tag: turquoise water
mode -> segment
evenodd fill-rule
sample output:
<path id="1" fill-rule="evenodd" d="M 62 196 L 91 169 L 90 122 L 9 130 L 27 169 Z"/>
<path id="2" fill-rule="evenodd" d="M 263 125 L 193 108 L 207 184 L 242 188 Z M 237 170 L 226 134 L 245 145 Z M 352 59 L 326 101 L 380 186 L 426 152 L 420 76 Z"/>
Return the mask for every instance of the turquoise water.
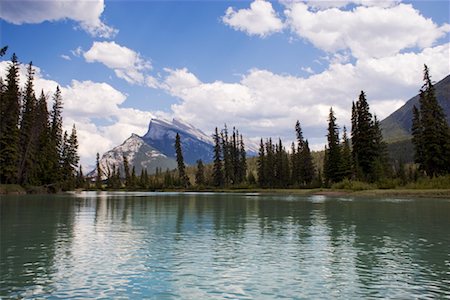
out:
<path id="1" fill-rule="evenodd" d="M 419 299 L 450 298 L 450 199 L 389 199 L 311 196 L 212 194 L 104 193 L 89 192 L 75 195 L 27 196 L 2 196 L 0 203 L 1 213 L 0 264 L 0 298 L 56 298 L 214 299 L 353 299 L 370 298 Z"/>

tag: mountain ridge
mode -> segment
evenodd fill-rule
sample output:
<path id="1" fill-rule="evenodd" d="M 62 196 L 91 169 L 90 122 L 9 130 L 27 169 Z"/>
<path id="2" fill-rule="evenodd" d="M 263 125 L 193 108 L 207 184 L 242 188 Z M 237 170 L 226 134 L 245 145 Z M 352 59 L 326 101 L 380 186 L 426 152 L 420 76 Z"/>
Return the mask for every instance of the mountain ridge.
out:
<path id="1" fill-rule="evenodd" d="M 386 142 L 391 143 L 409 139 L 411 138 L 412 117 L 412 112 L 413 106 L 419 107 L 419 93 L 417 95 L 408 100 L 405 104 L 380 122 L 381 127 L 383 132 L 383 136 Z M 437 99 L 439 104 L 443 109 L 446 115 L 447 123 L 450 124 L 450 75 L 448 75 L 434 85 Z"/>

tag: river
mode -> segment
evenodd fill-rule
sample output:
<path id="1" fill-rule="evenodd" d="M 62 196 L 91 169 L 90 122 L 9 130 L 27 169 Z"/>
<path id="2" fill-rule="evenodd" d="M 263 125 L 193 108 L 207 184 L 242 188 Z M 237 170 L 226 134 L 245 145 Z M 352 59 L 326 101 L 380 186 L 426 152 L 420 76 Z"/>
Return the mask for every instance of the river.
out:
<path id="1" fill-rule="evenodd" d="M 13 298 L 86 299 L 90 298 L 173 299 L 346 299 L 377 298 L 414 299 L 450 298 L 450 199 L 420 199 L 234 194 L 85 192 L 77 194 L 32 196 L 2 196 L 0 200 L 0 298 Z"/>

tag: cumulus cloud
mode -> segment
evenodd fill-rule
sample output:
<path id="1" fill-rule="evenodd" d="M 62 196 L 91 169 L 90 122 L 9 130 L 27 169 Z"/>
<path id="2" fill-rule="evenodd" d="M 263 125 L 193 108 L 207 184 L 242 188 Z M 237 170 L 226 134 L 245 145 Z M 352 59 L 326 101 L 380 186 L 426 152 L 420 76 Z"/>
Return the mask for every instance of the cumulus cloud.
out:
<path id="1" fill-rule="evenodd" d="M 450 30 L 450 25 L 446 24 L 439 26 L 430 19 L 424 17 L 410 5 L 405 4 L 381 6 L 359 6 L 352 10 L 342 10 L 335 8 L 316 11 L 311 10 L 306 3 L 299 2 L 287 4 L 285 12 L 288 25 L 297 35 L 309 41 L 317 48 L 333 53 L 343 50 L 349 50 L 354 57 L 359 58 L 373 57 L 377 58 L 391 56 L 403 50 L 416 47 L 422 49 L 432 46 L 440 38 L 444 37 Z"/>
<path id="2" fill-rule="evenodd" d="M 29 23 L 34 24 L 46 21 L 56 21 L 68 19 L 78 22 L 80 27 L 91 35 L 95 37 L 112 38 L 117 34 L 118 30 L 104 24 L 100 18 L 104 10 L 104 0 L 98 0 L 44 1 L 18 0 L 7 0 L 2 2 L 2 8 L 0 11 L 0 17 L 7 22 L 20 25 Z"/>
<path id="3" fill-rule="evenodd" d="M 382 58 L 371 58 L 358 60 L 355 64 L 332 63 L 324 72 L 304 77 L 300 77 L 276 74 L 268 70 L 252 69 L 236 83 L 228 83 L 220 81 L 204 82 L 186 69 L 168 70 L 163 86 L 170 94 L 179 98 L 180 102 L 171 107 L 176 116 L 184 119 L 205 131 L 210 132 L 212 126 L 220 126 L 224 123 L 232 124 L 243 130 L 245 135 L 253 138 L 273 136 L 280 136 L 288 141 L 293 139 L 293 125 L 298 118 L 304 128 L 306 137 L 310 138 L 317 149 L 323 146 L 329 108 L 332 106 L 337 116 L 339 125 L 349 127 L 351 102 L 357 99 L 361 90 L 366 92 L 372 111 L 382 120 L 417 93 L 422 83 L 422 71 L 424 62 L 432 69 L 433 79 L 439 80 L 450 73 L 450 60 L 448 56 L 450 44 L 425 49 L 419 53 L 404 53 Z"/>
<path id="4" fill-rule="evenodd" d="M 250 4 L 250 8 L 246 9 L 234 10 L 231 6 L 226 10 L 225 14 L 222 18 L 223 22 L 236 30 L 240 30 L 250 35 L 257 35 L 263 37 L 267 36 L 273 33 L 281 31 L 283 28 L 283 24 L 274 10 L 270 2 L 263 0 L 256 0 Z"/>
<path id="5" fill-rule="evenodd" d="M 114 71 L 117 77 L 121 78 L 132 84 L 147 85 L 151 87 L 157 86 L 157 81 L 152 77 L 145 73 L 149 71 L 153 68 L 149 60 L 142 58 L 140 54 L 124 46 L 119 45 L 114 42 L 94 42 L 91 48 L 83 54 L 86 61 L 89 62 L 99 62 L 103 64 Z"/>
<path id="6" fill-rule="evenodd" d="M 305 2 L 310 6 L 316 9 L 340 8 L 344 8 L 351 4 L 369 6 L 390 7 L 395 5 L 401 2 L 401 0 L 347 0 L 349 1 L 343 0 L 335 0 L 337 1 L 329 0 L 306 0 L 302 2 Z"/>
<path id="7" fill-rule="evenodd" d="M 35 67 L 35 74 L 34 87 L 38 97 L 42 89 L 47 98 L 49 111 L 52 106 L 52 95 L 59 84 L 63 100 L 63 110 L 64 130 L 70 131 L 74 123 L 76 127 L 79 140 L 79 152 L 84 170 L 87 171 L 94 163 L 96 152 L 103 153 L 115 146 L 120 144 L 133 133 L 141 135 L 145 134 L 150 118 L 164 114 L 157 112 L 153 113 L 131 108 L 120 107 L 126 99 L 126 95 L 106 83 L 73 80 L 70 85 L 62 86 L 55 81 L 47 79 L 43 76 L 39 67 Z M 19 74 L 19 80 L 21 87 L 26 81 L 26 66 L 21 66 Z M 5 78 L 9 63 L 3 60 L 0 64 L 0 77 Z"/>

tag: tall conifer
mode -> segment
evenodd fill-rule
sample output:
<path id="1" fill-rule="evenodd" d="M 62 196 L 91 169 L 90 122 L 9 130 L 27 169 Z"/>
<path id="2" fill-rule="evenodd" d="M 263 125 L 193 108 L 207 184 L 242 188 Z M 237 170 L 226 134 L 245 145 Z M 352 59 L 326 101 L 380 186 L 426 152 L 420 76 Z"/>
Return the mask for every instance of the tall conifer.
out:
<path id="1" fill-rule="evenodd" d="M 330 108 L 328 123 L 328 131 L 327 136 L 328 146 L 325 152 L 326 158 L 324 166 L 324 173 L 326 181 L 329 183 L 339 182 L 342 178 L 341 173 L 341 167 L 342 163 L 340 142 L 339 139 L 339 132 L 335 117 L 332 108 Z"/>
<path id="2" fill-rule="evenodd" d="M 186 174 L 184 160 L 182 152 L 180 136 L 177 132 L 175 142 L 176 157 L 178 168 L 178 173 L 180 182 L 182 186 L 187 187 L 191 184 L 189 184 L 189 179 Z"/>
<path id="3" fill-rule="evenodd" d="M 421 110 L 413 109 L 413 126 L 412 130 L 413 136 L 413 141 L 415 148 L 415 155 L 416 161 L 419 165 L 420 169 L 424 171 L 430 177 L 438 175 L 446 174 L 450 172 L 450 130 L 446 120 L 444 111 L 438 102 L 435 93 L 435 89 L 430 76 L 428 67 L 425 64 L 423 77 L 424 83 L 420 91 L 420 96 L 419 101 Z"/>
<path id="4" fill-rule="evenodd" d="M 214 144 L 214 152 L 213 173 L 213 185 L 217 187 L 219 187 L 223 185 L 223 179 L 222 163 L 221 152 L 221 141 L 220 136 L 218 132 L 218 128 L 216 126 L 215 131 L 215 132 L 213 136 Z"/>
<path id="5" fill-rule="evenodd" d="M 19 67 L 19 63 L 16 55 L 14 53 L 13 55 L 7 71 L 5 91 L 2 93 L 2 97 L 0 105 L 0 183 L 16 183 L 18 178 L 18 166 L 20 157 L 19 140 L 19 127 L 20 105 L 20 98 L 18 77 Z"/>

